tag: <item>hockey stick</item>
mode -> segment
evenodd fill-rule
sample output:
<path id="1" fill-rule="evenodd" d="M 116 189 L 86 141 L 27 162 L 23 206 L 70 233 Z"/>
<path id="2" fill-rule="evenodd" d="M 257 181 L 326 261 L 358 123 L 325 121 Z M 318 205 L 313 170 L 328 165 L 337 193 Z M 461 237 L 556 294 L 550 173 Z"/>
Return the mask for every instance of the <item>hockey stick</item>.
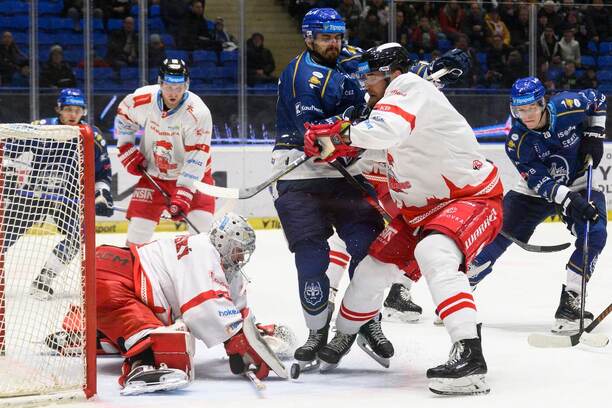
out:
<path id="1" fill-rule="evenodd" d="M 591 333 L 612 311 L 612 303 L 605 309 L 581 332 L 568 336 L 539 333 L 534 333 L 528 336 L 528 342 L 531 346 L 541 348 L 554 348 L 573 347 L 580 343 L 593 347 L 604 347 L 609 343 L 609 339 L 606 335 L 598 333 Z"/>
<path id="2" fill-rule="evenodd" d="M 589 250 L 588 240 L 590 229 L 590 220 L 587 218 L 585 225 L 585 232 L 583 244 L 583 263 L 582 268 L 581 291 L 580 320 L 579 329 L 579 333 L 584 332 L 584 319 L 586 295 L 587 273 L 587 269 L 589 268 L 588 255 L 588 248 Z M 587 154 L 587 163 L 588 167 L 587 172 L 587 203 L 590 203 L 591 199 L 592 175 L 593 161 L 591 157 Z"/>
<path id="3" fill-rule="evenodd" d="M 246 378 L 248 378 L 255 387 L 258 392 L 263 392 L 266 388 L 266 386 L 261 380 L 260 381 L 252 370 L 248 370 L 244 374 Z"/>
<path id="4" fill-rule="evenodd" d="M 171 199 L 170 195 L 159 185 L 145 169 L 141 169 L 143 174 L 149 181 L 158 192 L 165 198 L 167 207 L 169 208 Z M 187 217 L 187 216 L 184 212 L 179 210 L 179 214 L 185 221 L 188 226 L 192 228 L 195 232 L 199 234 L 201 232 L 195 226 Z"/>
<path id="5" fill-rule="evenodd" d="M 374 193 L 370 191 L 366 188 L 357 180 L 338 162 L 334 161 L 329 163 L 336 169 L 352 184 L 368 195 L 371 198 L 376 202 L 375 208 L 381 212 L 386 221 L 390 220 L 389 216 L 383 208 L 378 204 L 378 200 Z M 538 245 L 532 245 L 521 241 L 509 235 L 503 231 L 499 233 L 523 249 L 530 252 L 539 252 L 543 253 L 560 251 L 567 248 L 572 244 L 568 243 L 548 246 Z"/>
<path id="6" fill-rule="evenodd" d="M 239 199 L 247 199 L 254 196 L 284 176 L 310 159 L 311 158 L 303 154 L 290 163 L 283 169 L 273 174 L 267 179 L 261 183 L 254 186 L 242 188 L 232 188 L 220 187 L 197 181 L 194 182 L 194 185 L 199 192 L 210 196 L 222 198 Z"/>

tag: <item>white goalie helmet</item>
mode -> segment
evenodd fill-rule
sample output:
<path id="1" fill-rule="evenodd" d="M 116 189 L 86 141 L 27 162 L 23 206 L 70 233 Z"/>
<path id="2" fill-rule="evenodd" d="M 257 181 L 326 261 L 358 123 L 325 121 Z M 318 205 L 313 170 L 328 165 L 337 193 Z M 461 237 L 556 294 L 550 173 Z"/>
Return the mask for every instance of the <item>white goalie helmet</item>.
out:
<path id="1" fill-rule="evenodd" d="M 221 263 L 227 278 L 230 282 L 235 274 L 240 271 L 249 260 L 251 255 L 255 249 L 255 233 L 252 227 L 248 223 L 246 219 L 239 215 L 232 213 L 228 213 L 214 222 L 209 233 L 211 243 L 220 254 Z"/>

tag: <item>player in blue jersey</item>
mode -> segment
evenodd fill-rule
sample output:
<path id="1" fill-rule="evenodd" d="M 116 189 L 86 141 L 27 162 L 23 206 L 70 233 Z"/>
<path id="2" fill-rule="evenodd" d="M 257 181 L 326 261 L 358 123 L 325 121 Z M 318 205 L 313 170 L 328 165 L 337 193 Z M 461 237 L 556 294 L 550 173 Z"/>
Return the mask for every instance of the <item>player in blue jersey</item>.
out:
<path id="1" fill-rule="evenodd" d="M 63 238 L 55 247 L 47 259 L 43 268 L 32 284 L 30 293 L 35 297 L 42 300 L 50 299 L 53 295 L 52 283 L 54 278 L 64 270 L 77 254 L 81 232 L 78 225 L 78 203 L 69 197 L 78 197 L 77 187 L 63 181 L 63 173 L 76 171 L 78 158 L 72 143 L 33 139 L 24 141 L 15 140 L 7 142 L 4 147 L 4 155 L 14 166 L 16 175 L 11 188 L 15 191 L 13 200 L 4 210 L 4 219 L 11 221 L 4 232 L 2 251 L 6 251 L 36 223 L 44 220 L 47 216 L 51 216 Z M 98 216 L 113 216 L 113 201 L 111 193 L 111 166 L 105 143 L 100 131 L 94 127 L 95 168 L 95 211 Z M 86 114 L 86 101 L 80 89 L 61 89 L 56 108 L 57 117 L 43 119 L 33 122 L 34 125 L 61 125 L 76 126 L 87 123 L 82 119 Z"/>
<path id="2" fill-rule="evenodd" d="M 353 186 L 335 169 L 326 163 L 309 161 L 286 176 L 277 183 L 278 197 L 275 204 L 291 252 L 295 253 L 300 299 L 309 333 L 308 341 L 296 350 L 295 359 L 306 364 L 316 359 L 316 351 L 326 344 L 332 310 L 328 305 L 329 281 L 326 275 L 330 257 L 328 239 L 335 231 L 344 242 L 351 257 L 349 268 L 350 274 L 367 253 L 370 244 L 383 228 L 382 216 L 364 199 L 363 194 Z M 282 168 L 290 161 L 303 154 L 305 124 L 319 122 L 341 113 L 351 106 L 365 107 L 364 91 L 350 70 L 355 69 L 359 50 L 342 47 L 345 25 L 340 15 L 333 9 L 312 9 L 305 15 L 302 26 L 306 49 L 290 62 L 279 78 L 279 97 L 277 105 L 277 137 L 273 154 L 273 165 Z M 365 183 L 358 162 L 349 159 L 343 163 L 346 169 L 359 180 Z"/>
<path id="3" fill-rule="evenodd" d="M 580 297 L 583 268 L 583 244 L 586 220 L 591 221 L 589 239 L 587 280 L 592 275 L 598 257 L 606 243 L 607 214 L 605 197 L 602 191 L 592 189 L 590 203 L 586 199 L 586 160 L 590 155 L 596 168 L 602 157 L 607 105 L 605 96 L 597 90 L 587 89 L 580 92 L 562 92 L 551 97 L 547 104 L 544 99 L 545 89 L 539 79 L 532 77 L 518 79 L 512 87 L 511 104 L 511 113 L 516 120 L 507 138 L 505 149 L 508 156 L 521 175 L 520 183 L 504 196 L 504 232 L 526 243 L 537 226 L 549 216 L 559 213 L 567 228 L 576 236 L 575 249 L 566 266 L 567 275 L 566 282 L 562 287 L 560 302 L 555 314 L 552 332 L 565 333 L 577 330 L 580 317 Z M 470 277 L 471 286 L 475 286 L 492 270 L 492 266 L 512 242 L 499 234 L 494 241 L 483 249 L 472 264 L 470 269 L 492 262 L 485 270 Z M 585 320 L 592 320 L 594 315 L 585 311 Z"/>

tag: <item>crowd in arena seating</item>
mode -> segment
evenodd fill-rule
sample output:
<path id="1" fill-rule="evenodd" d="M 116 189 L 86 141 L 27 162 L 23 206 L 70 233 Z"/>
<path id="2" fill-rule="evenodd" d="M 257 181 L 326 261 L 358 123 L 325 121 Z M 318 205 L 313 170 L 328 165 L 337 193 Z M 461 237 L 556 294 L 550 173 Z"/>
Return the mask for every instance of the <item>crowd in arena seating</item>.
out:
<path id="1" fill-rule="evenodd" d="M 447 1 L 396 1 L 396 39 L 410 51 L 415 59 L 433 59 L 452 47 L 461 48 L 471 56 L 473 69 L 472 75 L 454 87 L 508 88 L 515 79 L 528 73 L 530 3 L 540 3 L 537 14 L 537 65 L 538 75 L 550 90 L 596 87 L 612 92 L 612 8 L 604 6 L 603 0 L 525 1 L 500 1 L 480 0 L 466 1 L 451 0 Z M 333 7 L 346 19 L 349 44 L 365 48 L 378 45 L 388 40 L 389 9 L 386 0 L 283 0 L 288 12 L 299 23 L 304 14 L 313 7 Z"/>

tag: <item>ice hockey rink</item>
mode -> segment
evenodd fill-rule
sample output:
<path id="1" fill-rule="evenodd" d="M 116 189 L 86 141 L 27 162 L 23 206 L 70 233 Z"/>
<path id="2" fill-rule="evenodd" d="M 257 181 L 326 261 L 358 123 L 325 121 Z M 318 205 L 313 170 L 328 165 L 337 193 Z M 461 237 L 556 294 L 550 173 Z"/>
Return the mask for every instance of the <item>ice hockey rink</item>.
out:
<path id="1" fill-rule="evenodd" d="M 483 347 L 489 368 L 487 379 L 491 387 L 490 395 L 466 397 L 441 397 L 429 392 L 425 375 L 427 368 L 446 361 L 451 345 L 445 329 L 433 325 L 434 309 L 424 280 L 414 285 L 414 300 L 425 309 L 421 321 L 415 324 L 383 323 L 383 329 L 396 348 L 389 369 L 384 369 L 355 345 L 336 370 L 325 374 L 314 372 L 303 373 L 298 380 L 283 381 L 273 374 L 265 381 L 267 389 L 259 394 L 247 379 L 231 374 L 223 346 L 208 349 L 198 342 L 195 368 L 197 380 L 183 391 L 126 397 L 120 396 L 117 381 L 122 359 L 98 358 L 98 395 L 95 401 L 73 405 L 80 407 L 211 407 L 419 407 L 464 407 L 609 406 L 612 371 L 612 346 L 596 349 L 581 345 L 566 349 L 536 349 L 527 344 L 528 333 L 548 331 L 559 299 L 561 284 L 565 278 L 564 266 L 571 250 L 552 254 L 527 253 L 514 245 L 498 263 L 493 274 L 483 281 L 476 292 L 479 316 L 483 323 Z M 301 342 L 307 335 L 298 301 L 296 271 L 281 230 L 258 230 L 257 247 L 250 263 L 245 269 L 252 281 L 249 290 L 250 304 L 260 322 L 287 323 L 295 332 Z M 612 302 L 612 251 L 606 249 L 600 258 L 596 272 L 589 286 L 587 308 L 597 315 Z M 540 225 L 531 242 L 545 244 L 567 242 L 571 237 L 560 222 Z M 96 243 L 122 244 L 126 237 L 121 234 L 100 234 Z M 597 331 L 612 336 L 612 316 L 598 326 Z"/>

